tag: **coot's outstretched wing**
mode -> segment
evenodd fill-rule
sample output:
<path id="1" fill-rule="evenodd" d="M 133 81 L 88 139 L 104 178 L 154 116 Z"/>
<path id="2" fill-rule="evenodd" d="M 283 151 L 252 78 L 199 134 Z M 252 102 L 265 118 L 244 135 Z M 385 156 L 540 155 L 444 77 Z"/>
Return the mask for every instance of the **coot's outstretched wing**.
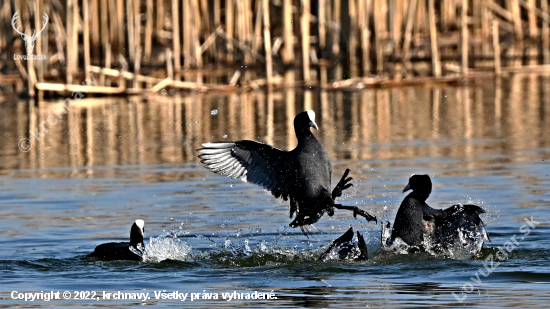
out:
<path id="1" fill-rule="evenodd" d="M 205 164 L 209 170 L 216 173 L 234 178 L 239 178 L 243 180 L 260 186 L 272 192 L 275 197 L 283 196 L 286 201 L 289 194 L 289 183 L 292 176 L 296 171 L 291 169 L 293 157 L 289 155 L 289 152 L 276 148 L 270 145 L 247 140 L 233 142 L 227 142 L 205 143 L 201 145 L 205 148 L 196 150 L 200 153 L 201 163 Z"/>
<path id="2" fill-rule="evenodd" d="M 440 212 L 441 217 L 445 219 L 447 225 L 452 225 L 454 230 L 468 225 L 479 225 L 481 222 L 481 218 L 478 216 L 486 212 L 481 207 L 474 205 L 468 205 L 454 205 L 445 209 Z M 437 215 L 436 218 L 437 221 Z"/>
<path id="3" fill-rule="evenodd" d="M 475 240 L 475 238 L 480 237 L 485 240 L 490 241 L 488 233 L 486 231 L 485 226 L 480 217 L 481 214 L 485 213 L 485 210 L 479 206 L 466 204 L 468 205 L 454 205 L 441 211 L 440 216 L 435 216 L 439 237 L 446 239 L 454 236 L 461 231 L 468 232 L 472 236 L 466 237 L 470 240 Z M 478 234 L 480 232 L 481 236 L 473 236 Z"/>

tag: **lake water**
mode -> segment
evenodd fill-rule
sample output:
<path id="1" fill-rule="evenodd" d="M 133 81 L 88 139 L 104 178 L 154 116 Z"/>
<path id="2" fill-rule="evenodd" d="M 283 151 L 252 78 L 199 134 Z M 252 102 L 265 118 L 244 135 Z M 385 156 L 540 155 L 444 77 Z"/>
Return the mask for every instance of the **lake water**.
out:
<path id="1" fill-rule="evenodd" d="M 262 93 L 177 95 L 168 93 L 148 97 L 83 99 L 62 113 L 63 100 L 44 103 L 17 101 L 0 103 L 0 281 L 0 308 L 54 306 L 73 307 L 143 305 L 165 306 L 284 307 L 509 307 L 547 308 L 550 301 L 550 257 L 549 220 L 550 190 L 550 78 L 531 75 L 517 75 L 497 81 L 480 81 L 469 87 L 428 87 L 367 90 L 356 92 L 328 92 L 290 90 L 271 94 Z M 201 142 L 246 139 L 267 142 L 284 149 L 292 149 L 296 144 L 292 123 L 295 114 L 306 109 L 315 109 L 320 130 L 314 132 L 333 161 L 333 186 L 348 167 L 355 184 L 339 200 L 346 205 L 356 205 L 391 223 L 405 194 L 401 193 L 412 173 L 431 174 L 434 187 L 428 203 L 437 209 L 471 201 L 484 207 L 488 213 L 483 217 L 492 240 L 478 258 L 440 258 L 423 254 L 397 255 L 380 251 L 380 225 L 353 218 L 349 212 L 339 211 L 332 217 L 324 216 L 310 231 L 314 234 L 308 239 L 297 229 L 289 228 L 289 205 L 256 186 L 209 173 L 199 162 L 196 151 Z M 100 243 L 127 240 L 132 222 L 138 218 L 145 220 L 145 233 L 150 251 L 145 262 L 105 262 L 85 257 Z M 364 262 L 316 260 L 330 242 L 351 227 L 365 234 L 371 260 Z M 75 291 L 89 291 L 79 296 L 101 296 L 105 293 L 151 293 L 146 301 L 131 299 L 75 299 Z M 59 300 L 26 302 L 12 298 L 12 291 L 20 293 L 59 291 Z M 223 293 L 272 293 L 276 300 L 223 300 Z M 157 299 L 154 292 L 189 293 L 187 300 Z M 515 235 L 516 243 L 505 256 L 498 250 Z M 526 217 L 538 222 L 526 229 Z M 63 299 L 63 291 L 70 291 L 70 300 Z M 18 148 L 19 141 L 27 137 L 22 146 L 26 153 Z M 220 299 L 206 299 L 205 292 Z"/>

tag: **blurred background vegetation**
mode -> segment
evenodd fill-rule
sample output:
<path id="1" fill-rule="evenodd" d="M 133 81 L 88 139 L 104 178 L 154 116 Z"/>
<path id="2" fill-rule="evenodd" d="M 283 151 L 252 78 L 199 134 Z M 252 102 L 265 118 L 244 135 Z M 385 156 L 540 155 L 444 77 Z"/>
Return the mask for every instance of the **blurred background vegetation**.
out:
<path id="1" fill-rule="evenodd" d="M 304 86 L 331 89 L 363 88 L 383 85 L 462 82 L 469 79 L 525 71 L 550 72 L 550 13 L 548 0 L 349 0 L 343 1 L 303 0 L 35 0 L 31 1 L 1 1 L 0 8 L 0 86 L 3 94 L 21 93 L 40 98 L 75 91 L 102 93 L 108 95 L 154 93 L 166 88 L 189 90 L 213 91 Z M 29 52 L 22 34 L 35 39 L 32 54 L 46 59 L 21 59 Z M 93 88 L 79 85 L 93 73 L 99 87 Z"/>

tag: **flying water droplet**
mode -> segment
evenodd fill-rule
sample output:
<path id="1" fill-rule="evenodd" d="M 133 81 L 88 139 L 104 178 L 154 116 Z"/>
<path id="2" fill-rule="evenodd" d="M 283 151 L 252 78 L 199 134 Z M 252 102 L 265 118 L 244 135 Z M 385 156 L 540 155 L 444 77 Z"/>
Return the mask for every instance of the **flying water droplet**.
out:
<path id="1" fill-rule="evenodd" d="M 228 137 L 228 135 L 226 134 L 224 135 L 223 136 L 224 139 Z"/>
<path id="2" fill-rule="evenodd" d="M 218 109 L 215 109 L 211 110 L 211 115 L 217 115 L 218 113 Z"/>

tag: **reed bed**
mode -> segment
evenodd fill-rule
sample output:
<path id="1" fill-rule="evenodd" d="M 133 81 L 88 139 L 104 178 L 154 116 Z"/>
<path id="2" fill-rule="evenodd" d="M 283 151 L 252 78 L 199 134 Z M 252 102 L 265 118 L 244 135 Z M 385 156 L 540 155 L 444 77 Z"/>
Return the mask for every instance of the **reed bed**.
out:
<path id="1" fill-rule="evenodd" d="M 27 92 L 31 97 L 78 91 L 111 95 L 156 93 L 171 88 L 194 91 L 233 91 L 288 87 L 319 87 L 329 90 L 432 83 L 455 83 L 482 76 L 524 71 L 550 73 L 550 13 L 548 0 L 348 0 L 344 1 L 308 0 L 33 0 L 29 1 L 5 1 L 0 6 L 0 86 L 3 92 Z M 33 55 L 44 55 L 45 60 L 23 60 L 14 55 L 26 55 L 25 42 L 16 30 L 29 34 L 44 28 L 36 37 Z M 93 74 L 98 87 L 80 84 Z"/>

